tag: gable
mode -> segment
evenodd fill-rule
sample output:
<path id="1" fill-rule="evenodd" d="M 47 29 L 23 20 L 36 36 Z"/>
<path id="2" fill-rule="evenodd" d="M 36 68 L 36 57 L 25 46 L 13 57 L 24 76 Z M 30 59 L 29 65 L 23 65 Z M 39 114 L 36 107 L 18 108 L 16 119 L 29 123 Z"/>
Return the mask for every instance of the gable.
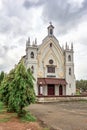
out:
<path id="1" fill-rule="evenodd" d="M 63 65 L 64 63 L 64 58 L 62 49 L 59 44 L 58 40 L 54 37 L 46 37 L 43 41 L 41 45 L 39 46 L 38 53 L 40 55 L 41 59 L 44 63 L 45 66 L 47 64 L 49 59 L 53 59 L 56 65 L 58 66 L 59 65 Z"/>

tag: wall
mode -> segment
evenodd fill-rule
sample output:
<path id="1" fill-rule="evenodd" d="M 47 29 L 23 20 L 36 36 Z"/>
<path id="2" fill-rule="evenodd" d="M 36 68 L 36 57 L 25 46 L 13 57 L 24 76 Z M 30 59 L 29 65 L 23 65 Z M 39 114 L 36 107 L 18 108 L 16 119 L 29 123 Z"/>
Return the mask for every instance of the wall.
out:
<path id="1" fill-rule="evenodd" d="M 67 101 L 65 102 L 70 101 L 76 101 L 83 100 L 87 100 L 87 95 L 85 96 L 53 96 L 55 97 L 49 96 L 40 96 L 42 97 L 38 96 L 37 98 L 37 102 L 54 102 Z"/>

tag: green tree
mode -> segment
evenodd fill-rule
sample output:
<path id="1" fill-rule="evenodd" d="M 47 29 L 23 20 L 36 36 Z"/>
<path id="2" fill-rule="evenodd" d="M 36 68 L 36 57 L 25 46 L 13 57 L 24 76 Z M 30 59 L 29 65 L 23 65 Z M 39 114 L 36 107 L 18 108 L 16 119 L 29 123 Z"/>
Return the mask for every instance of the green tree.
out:
<path id="1" fill-rule="evenodd" d="M 5 76 L 1 84 L 0 92 L 1 94 L 1 98 L 0 98 L 5 104 L 6 105 L 8 106 L 9 100 L 9 98 L 11 94 L 10 92 L 12 91 L 10 91 L 12 88 L 11 84 L 14 79 L 15 75 L 15 69 L 13 69 L 8 73 L 10 74 L 5 75 Z"/>
<path id="2" fill-rule="evenodd" d="M 35 102 L 35 96 L 34 87 L 34 83 L 33 85 L 34 78 L 29 68 L 27 71 L 26 69 L 23 62 L 22 62 L 16 66 L 15 69 L 14 69 L 11 71 L 10 72 L 5 79 L 2 84 L 1 90 L 2 94 L 2 100 L 3 100 L 5 104 L 7 104 L 9 110 L 10 110 L 14 111 L 18 113 L 18 116 L 22 116 L 20 115 L 24 114 L 24 112 L 23 108 L 28 105 Z"/>
<path id="3" fill-rule="evenodd" d="M 76 86 L 77 88 L 83 90 L 81 91 L 86 91 L 87 89 L 87 80 L 84 80 L 80 79 L 82 80 L 77 80 L 76 82 Z"/>
<path id="4" fill-rule="evenodd" d="M 0 86 L 1 84 L 2 80 L 3 81 L 5 74 L 3 70 L 0 74 Z"/>

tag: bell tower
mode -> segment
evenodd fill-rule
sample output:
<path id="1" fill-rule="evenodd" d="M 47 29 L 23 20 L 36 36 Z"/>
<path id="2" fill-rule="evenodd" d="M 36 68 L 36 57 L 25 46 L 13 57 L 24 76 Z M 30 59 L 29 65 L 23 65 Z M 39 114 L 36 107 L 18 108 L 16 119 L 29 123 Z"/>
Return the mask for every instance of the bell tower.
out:
<path id="1" fill-rule="evenodd" d="M 53 35 L 54 26 L 53 26 L 51 22 L 50 23 L 50 24 L 47 29 L 48 29 L 48 36 L 52 37 Z"/>
<path id="2" fill-rule="evenodd" d="M 65 76 L 67 84 L 66 88 L 67 86 L 66 95 L 74 95 L 76 91 L 75 77 L 74 72 L 74 63 L 73 52 L 74 54 L 73 47 L 73 43 L 71 43 L 71 48 L 69 48 L 69 47 L 66 42 L 65 53 Z"/>

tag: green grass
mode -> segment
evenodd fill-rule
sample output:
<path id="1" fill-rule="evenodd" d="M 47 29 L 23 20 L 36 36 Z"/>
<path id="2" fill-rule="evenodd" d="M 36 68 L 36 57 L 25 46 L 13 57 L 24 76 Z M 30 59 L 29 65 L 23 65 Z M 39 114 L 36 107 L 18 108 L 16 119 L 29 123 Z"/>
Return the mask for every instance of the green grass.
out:
<path id="1" fill-rule="evenodd" d="M 12 114 L 7 113 L 7 109 L 1 101 L 0 102 L 0 122 L 5 122 L 9 121 L 12 117 L 16 117 L 18 115 L 15 113 L 10 113 Z"/>
<path id="2" fill-rule="evenodd" d="M 16 117 L 17 117 L 17 114 L 16 113 L 12 113 L 8 114 L 9 113 L 4 113 L 3 115 L 2 113 L 2 118 L 0 118 L 0 122 L 6 122 L 10 121 L 11 118 Z"/>
<path id="3" fill-rule="evenodd" d="M 51 130 L 49 128 L 45 128 L 42 130 Z"/>
<path id="4" fill-rule="evenodd" d="M 79 90 L 78 92 L 77 90 L 76 95 L 81 95 Z"/>
<path id="5" fill-rule="evenodd" d="M 7 122 L 11 119 L 8 117 L 6 118 L 4 118 L 0 119 L 0 123 L 5 122 Z"/>
<path id="6" fill-rule="evenodd" d="M 36 118 L 28 112 L 27 112 L 25 116 L 23 117 L 21 117 L 21 121 L 25 122 L 29 121 L 27 122 L 35 122 L 36 120 Z"/>
<path id="7" fill-rule="evenodd" d="M 7 111 L 6 105 L 5 107 L 4 105 L 0 100 L 0 114 L 1 114 Z"/>
<path id="8" fill-rule="evenodd" d="M 2 102 L 0 102 L 0 113 L 2 113 L 4 108 L 4 106 Z"/>
<path id="9" fill-rule="evenodd" d="M 3 113 L 5 110 L 5 108 L 2 102 L 0 102 L 0 114 L 4 114 Z M 7 122 L 9 119 L 9 117 L 2 117 L 4 118 L 0 118 L 0 122 Z"/>

